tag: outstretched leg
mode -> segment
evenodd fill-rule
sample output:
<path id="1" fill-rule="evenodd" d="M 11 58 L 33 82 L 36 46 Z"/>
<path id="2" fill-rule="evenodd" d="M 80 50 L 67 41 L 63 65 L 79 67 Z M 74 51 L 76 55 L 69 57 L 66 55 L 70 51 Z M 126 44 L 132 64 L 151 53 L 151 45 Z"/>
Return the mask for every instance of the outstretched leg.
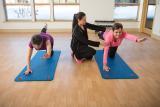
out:
<path id="1" fill-rule="evenodd" d="M 41 33 L 46 33 L 47 31 L 47 29 L 48 25 L 46 23 L 45 26 L 42 28 Z"/>

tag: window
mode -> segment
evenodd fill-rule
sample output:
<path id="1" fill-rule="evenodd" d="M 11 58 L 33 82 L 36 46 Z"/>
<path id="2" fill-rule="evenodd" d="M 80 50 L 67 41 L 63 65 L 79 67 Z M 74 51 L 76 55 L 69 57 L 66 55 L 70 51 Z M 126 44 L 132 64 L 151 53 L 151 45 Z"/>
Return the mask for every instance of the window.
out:
<path id="1" fill-rule="evenodd" d="M 57 20 L 72 20 L 73 16 L 73 14 L 77 13 L 79 10 L 79 0 L 5 0 L 7 21 L 8 20 L 29 20 L 31 21 L 32 19 L 37 21 L 44 20 L 52 21 Z"/>
<path id="2" fill-rule="evenodd" d="M 50 5 L 35 5 L 35 8 L 36 20 L 50 20 Z"/>
<path id="3" fill-rule="evenodd" d="M 121 20 L 137 20 L 138 15 L 139 1 L 140 0 L 115 0 L 115 4 L 114 15 L 114 19 Z"/>
<path id="4" fill-rule="evenodd" d="M 79 6 L 73 5 L 55 5 L 54 8 L 54 14 L 55 18 L 54 16 L 55 20 L 72 20 L 73 19 L 73 15 L 79 11 Z"/>
<path id="5" fill-rule="evenodd" d="M 156 0 L 148 0 L 147 12 L 146 17 L 145 28 L 152 29 L 154 16 L 156 7 Z"/>
<path id="6" fill-rule="evenodd" d="M 7 15 L 6 15 L 8 20 L 31 20 L 32 16 L 31 18 L 31 11 L 30 0 L 22 0 L 24 1 L 20 0 L 6 0 L 6 3 Z"/>
<path id="7" fill-rule="evenodd" d="M 78 12 L 79 12 L 79 5 L 77 5 L 79 2 L 79 0 L 55 0 L 54 3 L 55 3 L 54 8 L 54 19 L 57 20 L 72 20 L 73 19 L 73 15 Z"/>
<path id="8" fill-rule="evenodd" d="M 50 20 L 50 15 L 51 17 L 50 12 L 51 12 L 50 9 L 50 0 L 34 0 L 35 2 L 35 12 L 36 20 Z"/>
<path id="9" fill-rule="evenodd" d="M 54 3 L 62 4 L 73 3 L 73 4 L 76 3 L 74 4 L 79 3 L 79 0 L 54 0 Z"/>

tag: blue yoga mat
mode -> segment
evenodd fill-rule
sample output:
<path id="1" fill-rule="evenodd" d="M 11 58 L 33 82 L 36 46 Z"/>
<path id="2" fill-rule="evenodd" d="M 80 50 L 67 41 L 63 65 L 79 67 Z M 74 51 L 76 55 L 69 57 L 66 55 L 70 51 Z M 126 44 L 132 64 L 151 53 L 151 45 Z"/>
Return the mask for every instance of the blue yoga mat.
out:
<path id="1" fill-rule="evenodd" d="M 44 59 L 42 58 L 46 51 L 38 51 L 34 57 L 33 57 L 31 61 L 31 65 L 32 73 L 31 73 L 27 75 L 28 76 L 24 75 L 25 70 L 26 72 L 27 67 L 25 66 L 18 76 L 15 79 L 15 81 L 19 82 L 22 81 L 50 81 L 54 79 L 54 76 L 56 68 L 60 55 L 61 51 L 54 51 L 54 53 L 52 57 L 48 59 Z"/>
<path id="2" fill-rule="evenodd" d="M 108 62 L 108 66 L 112 69 L 108 72 L 104 71 L 103 68 L 103 50 L 97 50 L 95 57 L 95 59 L 98 65 L 99 70 L 103 79 L 137 79 L 138 77 L 134 72 L 122 59 L 117 53 L 113 59 L 111 58 L 106 59 Z"/>

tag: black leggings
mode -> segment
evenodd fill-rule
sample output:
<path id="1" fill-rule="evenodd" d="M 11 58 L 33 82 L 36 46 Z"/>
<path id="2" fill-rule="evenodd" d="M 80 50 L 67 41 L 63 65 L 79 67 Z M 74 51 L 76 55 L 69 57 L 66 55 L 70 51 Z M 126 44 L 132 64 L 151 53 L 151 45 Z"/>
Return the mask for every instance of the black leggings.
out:
<path id="1" fill-rule="evenodd" d="M 45 28 L 42 28 L 41 32 L 46 33 L 47 31 L 48 30 L 44 27 Z"/>
<path id="2" fill-rule="evenodd" d="M 87 46 L 84 46 L 80 48 L 79 51 L 78 51 L 74 53 L 77 59 L 79 59 L 79 60 L 84 58 L 88 60 L 91 60 L 96 53 L 96 50 L 92 48 Z"/>
<path id="3" fill-rule="evenodd" d="M 51 52 L 51 55 L 52 57 L 54 53 L 53 49 Z"/>
<path id="4" fill-rule="evenodd" d="M 111 58 L 114 58 L 117 50 L 118 46 L 114 47 L 110 47 L 108 52 L 108 56 Z"/>

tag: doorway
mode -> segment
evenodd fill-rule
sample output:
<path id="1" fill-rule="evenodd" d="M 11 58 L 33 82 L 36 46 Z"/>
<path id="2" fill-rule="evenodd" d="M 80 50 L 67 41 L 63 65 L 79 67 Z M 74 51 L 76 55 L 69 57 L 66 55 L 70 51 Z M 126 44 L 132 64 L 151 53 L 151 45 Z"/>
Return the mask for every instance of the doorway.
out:
<path id="1" fill-rule="evenodd" d="M 140 27 L 141 32 L 151 35 L 152 33 L 153 24 L 155 13 L 156 4 L 156 0 L 144 0 L 143 5 L 142 15 L 141 24 L 141 29 Z"/>

